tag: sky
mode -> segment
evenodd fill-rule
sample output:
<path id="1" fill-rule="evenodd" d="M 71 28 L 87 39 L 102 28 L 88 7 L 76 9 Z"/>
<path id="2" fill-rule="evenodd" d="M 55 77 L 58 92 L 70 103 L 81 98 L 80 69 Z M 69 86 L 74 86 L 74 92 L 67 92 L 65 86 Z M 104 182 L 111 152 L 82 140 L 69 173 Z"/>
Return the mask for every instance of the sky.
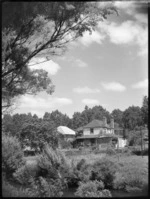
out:
<path id="1" fill-rule="evenodd" d="M 46 92 L 41 92 L 34 96 L 30 95 L 25 95 L 20 97 L 17 102 L 17 107 L 13 113 L 29 113 L 36 114 L 42 118 L 46 111 L 50 113 L 53 111 L 58 110 L 64 114 L 66 114 L 71 118 L 74 112 L 82 112 L 86 105 L 91 108 L 96 105 L 100 105 L 101 106 L 111 113 L 115 109 L 119 109 L 123 111 L 132 105 L 141 107 L 142 105 L 143 96 L 148 95 L 148 18 L 144 3 L 138 3 L 134 1 L 115 1 L 114 4 L 118 10 L 119 16 L 115 14 L 111 15 L 105 20 L 103 22 L 99 22 L 95 31 L 90 36 L 87 31 L 82 37 L 68 45 L 68 50 L 61 56 L 52 57 L 50 61 L 32 66 L 32 69 L 43 69 L 47 71 L 55 87 L 55 92 L 51 95 L 46 94 Z M 44 57 L 31 62 L 37 63 L 43 61 Z M 98 4 L 102 7 L 111 2 L 103 3 L 99 2 Z"/>

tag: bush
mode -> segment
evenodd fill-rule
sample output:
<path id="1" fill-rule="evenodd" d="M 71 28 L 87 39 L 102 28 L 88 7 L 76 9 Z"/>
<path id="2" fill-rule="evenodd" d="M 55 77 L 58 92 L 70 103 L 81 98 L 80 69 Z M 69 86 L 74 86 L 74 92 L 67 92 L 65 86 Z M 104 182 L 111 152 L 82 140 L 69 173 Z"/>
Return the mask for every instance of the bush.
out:
<path id="1" fill-rule="evenodd" d="M 81 170 L 82 167 L 86 164 L 86 160 L 85 159 L 81 159 L 77 164 L 76 166 L 77 170 Z"/>
<path id="2" fill-rule="evenodd" d="M 30 193 L 29 189 L 25 189 L 21 188 L 22 187 L 17 188 L 13 186 L 3 177 L 2 182 L 2 196 L 5 197 L 29 197 L 34 196 L 34 195 Z"/>
<path id="3" fill-rule="evenodd" d="M 102 181 L 99 181 L 101 182 L 94 180 L 96 181 L 90 181 L 85 183 L 81 182 L 80 181 L 79 187 L 75 193 L 76 196 L 81 197 L 111 197 L 111 194 L 109 190 L 105 190 L 104 187 L 104 185 Z"/>
<path id="4" fill-rule="evenodd" d="M 68 162 L 66 157 L 65 156 L 62 152 L 58 150 L 54 150 L 51 148 L 47 146 L 46 146 L 39 158 L 38 161 L 38 166 L 42 169 L 46 170 L 48 172 L 47 174 L 47 178 L 54 178 L 52 179 L 62 178 L 69 169 L 69 162 Z"/>
<path id="5" fill-rule="evenodd" d="M 33 181 L 31 183 L 31 188 L 29 189 L 32 194 L 33 192 L 36 197 L 61 197 L 63 194 L 62 189 L 63 191 L 62 183 L 60 179 L 54 179 L 56 180 L 50 179 L 46 179 L 42 177 L 38 177 L 37 179 L 33 179 Z"/>
<path id="6" fill-rule="evenodd" d="M 85 159 L 82 159 L 75 165 L 73 161 L 72 162 L 70 169 L 70 170 L 67 180 L 69 188 L 70 187 L 77 187 L 81 181 L 86 182 L 90 179 L 91 173 L 91 166 L 86 163 Z"/>
<path id="7" fill-rule="evenodd" d="M 61 148 L 64 149 L 72 148 L 72 146 L 71 142 L 63 139 L 59 141 L 60 143 Z"/>
<path id="8" fill-rule="evenodd" d="M 10 136 L 2 134 L 2 170 L 6 173 L 7 177 L 12 177 L 12 175 L 17 169 L 23 165 L 23 152 L 20 144 L 17 138 L 15 137 Z"/>
<path id="9" fill-rule="evenodd" d="M 133 176 L 131 173 L 129 176 L 129 173 L 125 175 L 121 173 L 119 173 L 116 177 L 115 181 L 114 182 L 114 188 L 120 190 L 125 190 L 129 192 L 135 190 L 142 190 L 143 185 L 144 187 L 143 181 L 138 175 L 137 173 L 137 176 L 134 172 Z"/>
<path id="10" fill-rule="evenodd" d="M 132 150 L 130 148 L 124 147 L 126 148 L 117 149 L 116 152 L 118 154 L 129 156 L 133 154 Z"/>
<path id="11" fill-rule="evenodd" d="M 112 156 L 110 155 L 115 155 L 116 153 L 115 149 L 114 149 L 110 147 L 109 147 L 106 152 L 106 154 Z"/>
<path id="12" fill-rule="evenodd" d="M 29 185 L 31 183 L 32 179 L 32 178 L 36 177 L 35 176 L 37 172 L 35 167 L 34 173 L 31 173 L 31 172 L 27 166 L 25 165 L 23 166 L 16 171 L 13 175 L 13 176 L 17 183 L 21 184 L 22 185 Z"/>
<path id="13" fill-rule="evenodd" d="M 145 167 L 139 167 L 138 162 L 137 163 L 135 162 L 127 163 L 129 162 L 124 162 L 121 166 L 117 173 L 116 172 L 116 177 L 114 181 L 114 188 L 120 190 L 132 191 L 133 190 L 142 190 L 148 183 L 148 168 L 144 166 Z"/>
<path id="14" fill-rule="evenodd" d="M 102 159 L 94 163 L 93 167 L 92 168 L 92 174 L 90 178 L 92 180 L 94 180 L 103 181 L 106 188 L 111 188 L 113 187 L 113 183 L 115 178 L 115 176 L 118 166 L 112 161 L 108 159 L 104 158 L 102 158 Z"/>

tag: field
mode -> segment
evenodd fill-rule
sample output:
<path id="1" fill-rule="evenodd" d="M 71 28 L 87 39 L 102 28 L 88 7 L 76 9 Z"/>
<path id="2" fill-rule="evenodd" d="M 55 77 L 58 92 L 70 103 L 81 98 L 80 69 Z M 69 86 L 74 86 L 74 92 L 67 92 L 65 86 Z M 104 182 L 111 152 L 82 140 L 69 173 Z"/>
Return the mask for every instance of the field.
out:
<path id="1" fill-rule="evenodd" d="M 85 159 L 87 163 L 88 164 L 92 164 L 96 161 L 99 160 L 104 157 L 108 158 L 113 161 L 119 163 L 121 165 L 127 165 L 125 166 L 133 165 L 139 168 L 144 168 L 148 169 L 148 156 L 143 156 L 132 155 L 128 156 L 120 154 L 121 155 L 114 155 L 110 156 L 105 153 L 100 153 L 96 154 L 92 152 L 86 151 L 85 150 L 83 154 L 83 152 L 79 152 L 77 155 L 76 153 L 67 155 L 67 154 L 65 155 L 69 158 L 68 159 L 69 162 L 74 161 L 74 163 L 76 163 L 80 161 L 81 159 Z M 32 161 L 37 159 L 39 157 L 37 156 L 26 156 L 28 157 L 24 157 L 25 162 L 26 161 L 28 160 Z M 66 151 L 67 150 L 62 151 L 65 153 Z"/>
<path id="2" fill-rule="evenodd" d="M 115 162 L 126 164 L 134 164 L 138 166 L 143 168 L 144 167 L 147 165 L 148 165 L 148 156 L 145 156 L 141 157 L 143 156 L 130 155 L 128 156 L 120 154 L 118 155 L 114 155 L 110 156 L 105 153 L 100 153 L 96 154 L 92 152 L 86 152 L 84 153 L 68 155 L 66 156 L 71 160 L 69 161 L 73 160 L 75 163 L 81 160 L 81 159 L 85 159 L 86 160 L 88 164 L 92 164 L 96 161 L 99 160 L 104 157 L 110 157 L 108 158 Z"/>

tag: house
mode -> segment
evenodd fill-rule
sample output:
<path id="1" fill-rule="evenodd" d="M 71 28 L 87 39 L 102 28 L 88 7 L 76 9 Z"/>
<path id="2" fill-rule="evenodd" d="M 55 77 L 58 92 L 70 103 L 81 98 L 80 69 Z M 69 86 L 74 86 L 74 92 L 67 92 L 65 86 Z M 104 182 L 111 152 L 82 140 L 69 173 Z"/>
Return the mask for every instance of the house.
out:
<path id="1" fill-rule="evenodd" d="M 75 138 L 76 132 L 69 128 L 65 126 L 61 126 L 57 127 L 57 130 L 62 136 L 66 141 L 71 141 Z"/>
<path id="2" fill-rule="evenodd" d="M 77 135 L 76 140 L 78 145 L 89 146 L 96 146 L 100 148 L 105 148 L 110 144 L 116 148 L 121 148 L 125 146 L 126 145 L 126 141 L 127 140 L 123 139 L 123 129 L 119 128 L 119 126 L 117 125 L 115 125 L 114 120 L 115 119 L 111 118 L 110 124 L 107 124 L 107 120 L 104 116 L 102 121 L 98 120 L 95 119 L 86 125 L 77 129 Z"/>

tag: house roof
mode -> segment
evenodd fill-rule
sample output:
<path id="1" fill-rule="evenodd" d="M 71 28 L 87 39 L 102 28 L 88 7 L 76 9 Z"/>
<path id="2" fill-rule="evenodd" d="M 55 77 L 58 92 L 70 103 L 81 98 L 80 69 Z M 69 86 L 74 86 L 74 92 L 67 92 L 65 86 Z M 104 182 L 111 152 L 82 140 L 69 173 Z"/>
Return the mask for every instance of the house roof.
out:
<path id="1" fill-rule="evenodd" d="M 97 120 L 95 119 L 89 123 L 83 127 L 86 128 L 91 128 L 102 127 L 111 128 L 110 125 L 106 124 L 105 127 L 103 121 Z"/>
<path id="2" fill-rule="evenodd" d="M 57 126 L 57 131 L 62 134 L 67 135 L 75 135 L 76 134 L 75 131 L 74 131 L 71 129 L 65 126 L 59 126 L 58 128 Z"/>

